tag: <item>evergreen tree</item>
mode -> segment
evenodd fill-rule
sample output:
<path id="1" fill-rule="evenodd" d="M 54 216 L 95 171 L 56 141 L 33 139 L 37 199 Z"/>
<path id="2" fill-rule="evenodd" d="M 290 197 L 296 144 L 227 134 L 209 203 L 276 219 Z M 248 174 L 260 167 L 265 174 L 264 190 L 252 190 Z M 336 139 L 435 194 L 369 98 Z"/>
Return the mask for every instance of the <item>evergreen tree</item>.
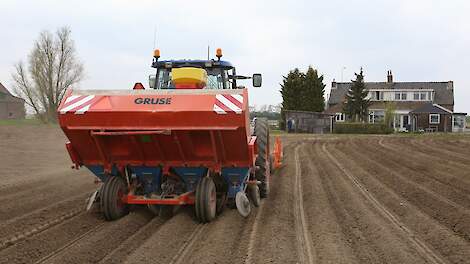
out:
<path id="1" fill-rule="evenodd" d="M 305 74 L 303 73 L 297 68 L 289 72 L 287 76 L 283 76 L 283 81 L 280 91 L 283 99 L 281 111 L 281 121 L 280 125 L 282 129 L 285 127 L 284 120 L 285 122 L 285 115 L 284 110 L 290 110 L 307 111 L 320 112 L 324 111 L 325 104 L 324 97 L 324 90 L 326 86 L 323 82 L 323 76 L 319 76 L 317 71 L 310 66 Z"/>
<path id="2" fill-rule="evenodd" d="M 308 111 L 319 112 L 324 111 L 325 103 L 324 96 L 325 90 L 324 90 L 326 86 L 323 82 L 323 76 L 319 76 L 317 71 L 310 66 L 304 76 L 302 92 L 302 110 Z"/>
<path id="3" fill-rule="evenodd" d="M 281 85 L 281 94 L 283 99 L 282 106 L 282 110 L 302 110 L 302 93 L 304 74 L 297 69 L 290 71 L 288 75 L 283 77 L 283 82 Z"/>
<path id="4" fill-rule="evenodd" d="M 302 84 L 302 74 L 297 67 L 295 69 L 289 72 L 287 76 L 283 76 L 283 83 L 281 84 L 281 88 L 280 92 L 282 96 L 283 100 L 281 108 L 281 114 L 280 127 L 283 131 L 286 125 L 285 122 L 285 114 L 284 110 L 294 110 L 300 108 L 300 101 L 301 95 L 299 91 Z"/>
<path id="5" fill-rule="evenodd" d="M 364 82 L 364 77 L 362 67 L 359 74 L 355 73 L 356 77 L 356 80 L 352 80 L 352 84 L 346 95 L 346 101 L 343 105 L 343 111 L 347 116 L 350 119 L 355 122 L 361 121 L 362 122 L 367 120 L 368 114 L 368 110 L 371 104 L 370 99 L 365 99 L 368 95 L 368 91 L 366 89 Z"/>

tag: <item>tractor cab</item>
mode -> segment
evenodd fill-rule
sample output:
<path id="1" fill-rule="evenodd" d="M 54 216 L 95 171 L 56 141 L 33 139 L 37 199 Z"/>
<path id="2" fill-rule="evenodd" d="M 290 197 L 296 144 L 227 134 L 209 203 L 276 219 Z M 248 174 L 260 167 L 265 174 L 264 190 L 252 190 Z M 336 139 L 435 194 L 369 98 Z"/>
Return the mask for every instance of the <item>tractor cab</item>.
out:
<path id="1" fill-rule="evenodd" d="M 261 74 L 255 74 L 251 77 L 236 75 L 236 69 L 230 62 L 220 60 L 222 53 L 221 49 L 217 49 L 217 60 L 167 60 L 159 61 L 160 56 L 160 52 L 158 49 L 154 51 L 154 59 L 152 64 L 152 68 L 156 68 L 156 75 L 149 75 L 149 80 L 150 88 L 157 89 L 208 89 L 212 90 L 233 89 L 244 88 L 237 86 L 237 80 L 246 79 L 253 79 L 253 87 L 260 87 L 262 80 Z"/>

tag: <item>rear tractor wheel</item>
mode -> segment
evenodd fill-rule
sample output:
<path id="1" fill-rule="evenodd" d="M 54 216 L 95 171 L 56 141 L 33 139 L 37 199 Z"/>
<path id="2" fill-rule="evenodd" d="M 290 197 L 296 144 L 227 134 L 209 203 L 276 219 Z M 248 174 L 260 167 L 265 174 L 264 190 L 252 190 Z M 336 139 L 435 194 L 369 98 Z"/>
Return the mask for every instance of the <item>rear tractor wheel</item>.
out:
<path id="1" fill-rule="evenodd" d="M 110 176 L 107 180 L 102 187 L 102 192 L 100 195 L 100 205 L 104 215 L 105 219 L 109 221 L 118 219 L 128 214 L 129 212 L 129 206 L 122 201 L 123 196 L 127 194 L 128 190 L 127 185 L 125 181 L 122 177 L 114 176 Z"/>
<path id="2" fill-rule="evenodd" d="M 199 182 L 196 188 L 195 200 L 195 209 L 196 217 L 201 223 L 205 223 L 210 222 L 215 219 L 216 215 L 217 207 L 217 196 L 216 187 L 214 182 L 212 178 L 208 177 L 203 177 Z"/>
<path id="3" fill-rule="evenodd" d="M 255 121 L 254 131 L 254 135 L 257 137 L 256 141 L 258 149 L 258 155 L 255 162 L 256 168 L 255 173 L 255 179 L 261 182 L 259 186 L 260 194 L 261 198 L 266 198 L 268 194 L 269 190 L 269 180 L 271 167 L 270 164 L 269 141 L 269 128 L 267 119 L 263 118 L 257 118 Z"/>

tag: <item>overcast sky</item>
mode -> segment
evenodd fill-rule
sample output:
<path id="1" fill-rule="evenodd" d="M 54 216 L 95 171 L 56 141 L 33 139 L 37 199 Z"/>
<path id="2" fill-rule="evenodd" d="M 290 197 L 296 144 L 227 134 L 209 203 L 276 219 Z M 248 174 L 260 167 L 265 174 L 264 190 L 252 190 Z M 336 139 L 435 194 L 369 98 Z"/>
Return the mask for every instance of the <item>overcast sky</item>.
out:
<path id="1" fill-rule="evenodd" d="M 86 78 L 80 85 L 80 89 L 130 89 L 136 81 L 147 85 L 148 75 L 153 72 L 150 66 L 154 44 L 154 28 L 158 29 L 156 45 L 161 51 L 162 59 L 204 59 L 207 55 L 207 44 L 211 45 L 212 54 L 217 46 L 224 50 L 224 58 L 237 66 L 237 73 L 248 74 L 259 72 L 263 74 L 263 88 L 250 88 L 250 105 L 275 104 L 282 102 L 279 92 L 282 76 L 295 67 L 305 70 L 310 64 L 325 76 L 328 91 L 334 78 L 341 82 L 342 68 L 345 67 L 343 81 L 349 81 L 360 68 L 364 67 L 366 81 L 385 81 L 387 69 L 393 71 L 395 81 L 444 81 L 453 80 L 455 87 L 455 111 L 470 111 L 470 0 L 398 0 L 384 1 L 380 0 L 272 1 L 177 1 L 173 0 L 159 1 L 117 1 L 38 1 L 0 0 L 0 82 L 11 87 L 11 73 L 15 62 L 26 59 L 34 41 L 42 30 L 54 31 L 61 26 L 70 26 L 80 60 L 86 68 Z"/>

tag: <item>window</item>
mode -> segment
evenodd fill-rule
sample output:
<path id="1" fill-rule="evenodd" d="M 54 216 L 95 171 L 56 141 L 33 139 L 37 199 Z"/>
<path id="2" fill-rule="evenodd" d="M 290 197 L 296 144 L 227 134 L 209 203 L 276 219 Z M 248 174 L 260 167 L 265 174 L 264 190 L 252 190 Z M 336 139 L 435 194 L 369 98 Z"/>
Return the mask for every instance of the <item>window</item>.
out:
<path id="1" fill-rule="evenodd" d="M 396 92 L 395 95 L 395 100 L 398 101 L 406 101 L 407 99 L 407 93 L 405 92 Z"/>
<path id="2" fill-rule="evenodd" d="M 429 123 L 432 124 L 440 124 L 440 114 L 430 114 L 429 117 Z"/>
<path id="3" fill-rule="evenodd" d="M 380 101 L 384 99 L 384 92 L 382 91 L 374 91 L 376 92 L 372 92 L 371 95 L 372 100 L 376 101 Z"/>
<path id="4" fill-rule="evenodd" d="M 422 101 L 426 101 L 426 92 L 421 92 L 420 95 L 420 100 Z"/>
<path id="5" fill-rule="evenodd" d="M 345 115 L 342 113 L 336 113 L 335 116 L 335 120 L 338 122 L 344 122 L 345 120 Z"/>
<path id="6" fill-rule="evenodd" d="M 428 97 L 428 93 L 430 92 L 415 92 L 414 91 L 413 96 L 414 101 L 423 101 L 430 100 L 430 94 Z"/>
<path id="7" fill-rule="evenodd" d="M 378 110 L 371 110 L 373 111 L 369 111 L 369 123 L 380 123 L 384 121 L 385 114 L 384 111 Z"/>
<path id="8" fill-rule="evenodd" d="M 453 119 L 453 127 L 455 128 L 464 129 L 465 127 L 465 116 L 454 116 Z"/>
<path id="9" fill-rule="evenodd" d="M 395 100 L 401 100 L 401 93 L 395 93 Z"/>
<path id="10" fill-rule="evenodd" d="M 407 93 L 402 93 L 401 96 L 401 100 L 407 100 Z"/>
<path id="11" fill-rule="evenodd" d="M 206 68 L 207 76 L 207 83 L 205 89 L 230 89 L 232 85 L 229 79 L 227 70 L 222 69 L 218 68 Z M 149 82 L 153 83 L 153 86 L 157 89 L 174 89 L 175 87 L 172 80 L 172 69 L 162 68 L 157 70 L 157 76 L 154 81 L 151 75 Z"/>

